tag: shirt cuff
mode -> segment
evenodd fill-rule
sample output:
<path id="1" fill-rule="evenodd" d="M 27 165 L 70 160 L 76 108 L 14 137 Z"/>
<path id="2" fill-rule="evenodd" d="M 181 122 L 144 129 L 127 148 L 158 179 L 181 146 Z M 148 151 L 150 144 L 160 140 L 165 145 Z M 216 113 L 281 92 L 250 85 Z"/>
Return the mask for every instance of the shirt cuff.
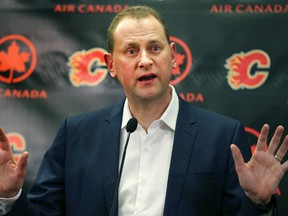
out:
<path id="1" fill-rule="evenodd" d="M 274 204 L 273 206 L 273 202 L 272 197 L 270 201 L 268 201 L 270 202 L 264 205 L 258 205 L 254 204 L 247 196 L 247 198 L 252 206 L 263 216 L 268 216 L 272 215 Z"/>
<path id="2" fill-rule="evenodd" d="M 19 191 L 14 197 L 10 198 L 6 198 L 0 197 L 0 215 L 3 215 L 7 213 L 12 209 L 13 205 L 17 200 L 20 197 L 22 190 L 21 188 Z"/>

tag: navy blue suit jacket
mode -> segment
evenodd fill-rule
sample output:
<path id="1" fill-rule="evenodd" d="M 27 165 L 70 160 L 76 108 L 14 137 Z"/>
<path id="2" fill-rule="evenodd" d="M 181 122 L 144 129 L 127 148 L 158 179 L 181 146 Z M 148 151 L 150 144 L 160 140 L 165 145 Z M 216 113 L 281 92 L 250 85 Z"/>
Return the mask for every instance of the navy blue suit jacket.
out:
<path id="1" fill-rule="evenodd" d="M 22 197 L 19 201 L 22 207 L 26 205 L 27 215 L 60 216 L 64 215 L 73 216 L 108 216 L 111 208 L 116 182 L 119 164 L 119 151 L 120 129 L 122 118 L 123 104 L 91 113 L 66 119 L 61 126 L 51 147 L 45 155 L 35 182 L 27 199 Z M 180 107 L 177 122 L 166 196 L 164 212 L 164 216 L 218 216 L 223 215 L 260 216 L 249 203 L 239 185 L 238 178 L 234 168 L 234 163 L 229 146 L 232 142 L 238 145 L 246 161 L 251 157 L 250 149 L 243 126 L 238 122 L 229 118 L 195 107 L 187 103 L 180 98 Z"/>

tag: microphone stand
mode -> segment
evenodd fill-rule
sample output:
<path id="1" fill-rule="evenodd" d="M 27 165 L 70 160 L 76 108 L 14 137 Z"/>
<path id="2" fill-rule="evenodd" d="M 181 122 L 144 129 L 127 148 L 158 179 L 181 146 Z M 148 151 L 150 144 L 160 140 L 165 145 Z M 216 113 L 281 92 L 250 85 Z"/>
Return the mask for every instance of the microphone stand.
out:
<path id="1" fill-rule="evenodd" d="M 116 204 L 118 200 L 118 190 L 122 174 L 123 166 L 124 166 L 124 162 L 126 154 L 127 147 L 128 145 L 128 140 L 129 142 L 131 132 L 129 132 L 128 135 L 125 145 L 123 154 L 121 162 L 119 174 L 117 180 L 116 187 L 116 191 L 115 189 L 113 200 L 111 209 L 110 216 L 114 216 L 114 215 Z"/>

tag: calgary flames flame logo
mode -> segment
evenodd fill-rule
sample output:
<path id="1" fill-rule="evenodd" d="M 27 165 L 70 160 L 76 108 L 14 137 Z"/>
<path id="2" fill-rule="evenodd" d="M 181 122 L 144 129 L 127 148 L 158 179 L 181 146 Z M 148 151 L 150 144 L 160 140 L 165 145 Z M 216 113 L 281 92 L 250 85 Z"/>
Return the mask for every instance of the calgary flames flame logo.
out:
<path id="1" fill-rule="evenodd" d="M 19 161 L 21 155 L 26 149 L 26 142 L 24 138 L 21 134 L 14 132 L 12 132 L 7 134 L 7 137 L 10 144 L 16 161 Z"/>
<path id="2" fill-rule="evenodd" d="M 268 55 L 264 52 L 260 50 L 253 50 L 246 53 L 246 54 L 242 52 L 238 54 L 235 54 L 226 61 L 225 68 L 229 70 L 227 77 L 228 83 L 232 89 L 236 90 L 245 88 L 250 89 L 254 89 L 259 87 L 265 82 L 268 77 L 268 71 L 267 71 L 270 67 L 270 59 Z"/>
<path id="3" fill-rule="evenodd" d="M 70 57 L 69 60 L 68 65 L 71 69 L 70 70 L 70 80 L 73 85 L 77 87 L 82 86 L 88 85 L 89 86 L 93 86 L 97 85 L 103 81 L 108 73 L 105 62 L 104 57 L 105 50 L 100 48 L 96 48 L 86 51 L 81 51 L 77 52 Z"/>

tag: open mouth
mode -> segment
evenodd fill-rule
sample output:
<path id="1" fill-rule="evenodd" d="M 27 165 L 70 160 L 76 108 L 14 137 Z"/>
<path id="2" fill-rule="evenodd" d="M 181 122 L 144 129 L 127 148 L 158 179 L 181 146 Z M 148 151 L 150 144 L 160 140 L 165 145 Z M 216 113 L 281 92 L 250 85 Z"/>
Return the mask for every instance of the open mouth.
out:
<path id="1" fill-rule="evenodd" d="M 143 76 L 139 78 L 138 77 L 138 81 L 142 82 L 140 81 L 147 81 L 152 80 L 157 77 L 155 76 L 157 75 L 146 75 L 148 76 Z"/>

